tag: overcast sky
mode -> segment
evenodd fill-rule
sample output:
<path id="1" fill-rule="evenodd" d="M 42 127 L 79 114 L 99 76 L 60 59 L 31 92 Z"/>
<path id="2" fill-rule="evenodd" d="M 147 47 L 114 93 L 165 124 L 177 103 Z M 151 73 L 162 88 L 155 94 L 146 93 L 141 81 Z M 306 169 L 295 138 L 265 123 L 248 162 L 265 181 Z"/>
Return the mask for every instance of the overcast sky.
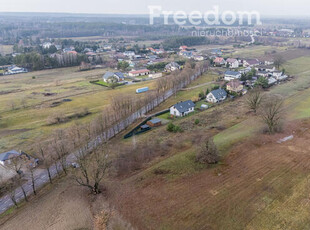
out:
<path id="1" fill-rule="evenodd" d="M 149 12 L 148 7 L 150 5 L 158 5 L 162 6 L 163 10 L 182 10 L 188 12 L 195 10 L 198 10 L 202 12 L 210 10 L 216 5 L 220 6 L 220 11 L 229 10 L 233 11 L 246 10 L 256 10 L 262 15 L 268 15 L 309 16 L 310 8 L 309 0 L 0 0 L 0 12 L 56 12 L 79 13 L 90 13 L 103 14 L 107 13 L 128 14 L 146 14 Z"/>

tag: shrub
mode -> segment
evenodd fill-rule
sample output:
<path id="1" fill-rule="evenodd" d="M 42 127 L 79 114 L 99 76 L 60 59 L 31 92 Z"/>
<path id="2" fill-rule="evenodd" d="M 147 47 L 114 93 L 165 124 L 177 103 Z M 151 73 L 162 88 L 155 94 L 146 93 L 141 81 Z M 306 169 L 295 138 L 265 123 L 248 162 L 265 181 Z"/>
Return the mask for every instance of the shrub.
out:
<path id="1" fill-rule="evenodd" d="M 212 138 L 209 138 L 199 152 L 197 153 L 196 157 L 196 161 L 200 162 L 201 163 L 214 164 L 218 163 L 219 159 L 219 156 L 217 148 Z"/>
<path id="2" fill-rule="evenodd" d="M 167 127 L 167 131 L 172 132 L 173 132 L 175 125 L 173 123 L 169 123 Z"/>
<path id="3" fill-rule="evenodd" d="M 167 131 L 170 132 L 175 132 L 173 133 L 179 132 L 183 132 L 182 128 L 178 126 L 173 124 L 174 123 L 169 123 L 167 127 Z"/>

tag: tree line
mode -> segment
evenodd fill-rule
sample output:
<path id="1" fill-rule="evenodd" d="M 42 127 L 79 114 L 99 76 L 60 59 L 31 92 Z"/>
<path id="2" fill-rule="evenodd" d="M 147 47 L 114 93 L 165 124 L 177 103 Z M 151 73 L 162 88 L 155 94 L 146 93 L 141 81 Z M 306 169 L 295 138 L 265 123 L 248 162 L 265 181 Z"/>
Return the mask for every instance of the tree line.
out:
<path id="1" fill-rule="evenodd" d="M 102 190 L 102 182 L 111 166 L 113 165 L 118 173 L 124 172 L 124 168 L 131 169 L 132 161 L 125 160 L 133 155 L 111 157 L 110 150 L 109 139 L 113 137 L 144 114 L 152 110 L 171 95 L 190 83 L 202 74 L 208 67 L 208 63 L 200 63 L 193 65 L 193 63 L 186 63 L 183 71 L 176 71 L 167 77 L 156 80 L 156 88 L 144 96 L 140 97 L 119 94 L 114 96 L 111 100 L 111 102 L 95 119 L 88 123 L 80 124 L 76 123 L 69 128 L 56 130 L 47 141 L 37 140 L 32 149 L 35 153 L 35 156 L 40 159 L 40 163 L 46 171 L 50 183 L 54 183 L 54 176 L 52 172 L 52 168 L 56 170 L 56 176 L 68 175 L 69 171 L 68 157 L 70 153 L 74 155 L 75 161 L 73 166 L 76 168 L 72 171 L 73 177 L 77 184 L 81 186 L 86 187 L 94 194 L 99 194 Z M 16 188 L 21 188 L 25 201 L 29 201 L 24 187 L 24 182 L 28 179 L 31 181 L 33 193 L 37 194 L 36 180 L 33 167 L 28 168 L 30 174 L 26 175 L 19 172 L 22 167 L 23 161 L 17 160 L 16 164 L 11 164 L 18 175 L 7 184 L 6 189 L 9 194 L 12 201 L 17 207 L 18 203 L 16 196 Z"/>

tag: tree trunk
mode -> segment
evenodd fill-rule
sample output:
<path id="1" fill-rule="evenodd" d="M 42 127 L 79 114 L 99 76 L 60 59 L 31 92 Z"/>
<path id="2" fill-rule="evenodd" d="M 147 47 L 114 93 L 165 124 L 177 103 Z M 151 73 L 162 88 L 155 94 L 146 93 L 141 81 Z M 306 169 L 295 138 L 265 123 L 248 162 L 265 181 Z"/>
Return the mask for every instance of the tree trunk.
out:
<path id="1" fill-rule="evenodd" d="M 21 186 L 21 187 L 25 201 L 28 202 L 28 198 L 26 193 L 22 185 Z"/>

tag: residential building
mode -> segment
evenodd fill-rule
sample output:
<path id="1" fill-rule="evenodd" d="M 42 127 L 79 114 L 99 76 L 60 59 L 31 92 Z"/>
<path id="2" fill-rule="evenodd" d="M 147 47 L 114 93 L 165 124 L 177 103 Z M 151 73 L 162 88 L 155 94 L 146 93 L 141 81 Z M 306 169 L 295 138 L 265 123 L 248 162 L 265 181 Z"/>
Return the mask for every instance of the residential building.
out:
<path id="1" fill-rule="evenodd" d="M 180 46 L 179 50 L 187 50 L 189 48 L 186 46 Z"/>
<path id="2" fill-rule="evenodd" d="M 254 68 L 256 69 L 254 70 L 259 71 L 273 72 L 277 69 L 273 66 L 269 65 L 260 65 Z"/>
<path id="3" fill-rule="evenodd" d="M 224 55 L 223 54 L 222 50 L 218 49 L 213 49 L 211 52 L 212 55 L 220 56 Z"/>
<path id="4" fill-rule="evenodd" d="M 2 165 L 6 165 L 11 163 L 11 159 L 21 156 L 21 153 L 15 150 L 10 150 L 12 151 L 5 152 L 0 154 L 0 164 Z"/>
<path id="5" fill-rule="evenodd" d="M 236 80 L 234 79 L 239 79 L 241 78 L 241 74 L 240 72 L 232 71 L 226 71 L 224 76 L 224 80 L 227 81 Z"/>
<path id="6" fill-rule="evenodd" d="M 211 103 L 218 103 L 225 100 L 227 97 L 227 92 L 223 89 L 219 88 L 221 89 L 214 90 L 209 93 L 206 97 L 206 101 L 210 102 Z"/>
<path id="7" fill-rule="evenodd" d="M 7 72 L 3 73 L 6 75 L 11 75 L 16 74 L 29 72 L 28 71 L 26 68 L 22 68 L 14 65 L 9 67 L 8 68 Z"/>
<path id="8" fill-rule="evenodd" d="M 171 107 L 170 108 L 170 114 L 173 116 L 178 117 L 182 117 L 188 115 L 190 113 L 194 112 L 195 105 L 193 101 L 189 100 L 188 101 L 180 102 L 176 104 Z"/>
<path id="9" fill-rule="evenodd" d="M 190 51 L 185 51 L 183 50 L 179 52 L 179 55 L 184 57 L 187 58 L 192 58 L 193 57 L 193 53 Z"/>
<path id="10" fill-rule="evenodd" d="M 135 52 L 131 51 L 125 51 L 123 54 L 124 56 L 131 57 L 135 56 Z"/>
<path id="11" fill-rule="evenodd" d="M 273 77 L 277 78 L 281 77 L 283 73 L 281 72 L 283 71 L 274 71 L 272 74 Z"/>
<path id="12" fill-rule="evenodd" d="M 142 69 L 138 70 L 134 70 L 129 72 L 129 76 L 131 77 L 135 77 L 142 76 L 150 74 L 151 71 L 147 69 Z"/>
<path id="13" fill-rule="evenodd" d="M 229 64 L 229 68 L 238 68 L 239 66 L 239 61 L 236 59 L 232 58 L 229 58 L 226 60 L 227 61 L 225 62 Z"/>
<path id="14" fill-rule="evenodd" d="M 204 59 L 204 57 L 199 55 L 195 55 L 197 56 L 194 56 L 194 60 L 199 61 L 203 61 Z"/>
<path id="15" fill-rule="evenodd" d="M 103 76 L 103 81 L 109 83 L 115 83 L 121 81 L 125 80 L 123 79 L 125 78 L 123 73 L 119 72 L 106 72 Z"/>
<path id="16" fill-rule="evenodd" d="M 168 72 L 170 72 L 175 71 L 180 69 L 181 67 L 178 63 L 174 62 L 172 62 L 170 63 L 165 66 L 165 70 Z"/>
<path id="17" fill-rule="evenodd" d="M 244 88 L 242 84 L 239 80 L 233 80 L 229 82 L 226 87 L 227 91 L 238 93 L 240 93 L 243 89 Z"/>
<path id="18" fill-rule="evenodd" d="M 52 45 L 52 43 L 50 42 L 47 42 L 43 43 L 42 47 L 45 49 L 49 49 Z"/>
<path id="19" fill-rule="evenodd" d="M 268 77 L 269 76 L 269 72 L 265 71 L 258 71 L 257 74 L 257 76 Z"/>
<path id="20" fill-rule="evenodd" d="M 245 59 L 243 62 L 243 66 L 246 67 L 254 67 L 259 65 L 260 64 L 259 60 L 255 59 Z"/>
<path id="21" fill-rule="evenodd" d="M 221 66 L 226 64 L 225 60 L 223 59 L 225 58 L 217 57 L 216 57 L 213 62 L 215 66 Z"/>

